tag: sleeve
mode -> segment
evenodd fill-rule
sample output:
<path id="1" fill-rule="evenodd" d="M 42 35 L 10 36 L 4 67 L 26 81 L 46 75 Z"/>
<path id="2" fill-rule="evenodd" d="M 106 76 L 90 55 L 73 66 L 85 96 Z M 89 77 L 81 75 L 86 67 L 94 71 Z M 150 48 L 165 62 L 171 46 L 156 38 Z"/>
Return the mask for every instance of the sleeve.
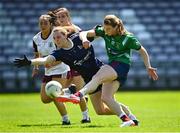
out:
<path id="1" fill-rule="evenodd" d="M 33 46 L 34 52 L 38 52 L 37 45 L 33 40 Z"/>
<path id="2" fill-rule="evenodd" d="M 101 25 L 97 25 L 96 27 L 95 25 L 94 31 L 95 29 L 96 36 L 101 36 L 102 38 L 105 34 L 105 33 L 102 26 Z"/>
<path id="3" fill-rule="evenodd" d="M 94 41 L 94 37 L 87 37 L 87 38 L 90 42 Z"/>
<path id="4" fill-rule="evenodd" d="M 57 61 L 61 61 L 62 55 L 60 51 L 61 50 L 55 50 L 49 55 L 52 55 L 55 59 Z"/>
<path id="5" fill-rule="evenodd" d="M 138 40 L 138 39 L 134 37 L 130 37 L 128 41 L 128 47 L 129 49 L 140 50 L 141 48 L 141 44 Z"/>

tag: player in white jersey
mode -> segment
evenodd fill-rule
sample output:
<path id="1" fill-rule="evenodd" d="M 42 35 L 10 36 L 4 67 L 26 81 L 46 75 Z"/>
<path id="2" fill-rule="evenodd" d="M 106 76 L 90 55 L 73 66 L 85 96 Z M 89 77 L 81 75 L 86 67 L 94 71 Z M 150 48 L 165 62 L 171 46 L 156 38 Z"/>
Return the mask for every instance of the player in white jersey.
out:
<path id="1" fill-rule="evenodd" d="M 52 40 L 53 40 L 52 33 L 52 29 L 53 27 L 51 23 L 50 22 L 51 17 L 48 15 L 41 15 L 39 19 L 39 22 L 40 32 L 33 37 L 33 44 L 35 57 L 44 57 L 50 54 L 54 49 L 55 51 L 56 47 Z M 70 70 L 69 66 L 63 63 L 59 63 L 57 62 L 53 64 L 46 65 L 45 69 L 45 73 L 43 79 L 42 78 L 41 90 L 40 95 L 41 93 L 41 101 L 44 103 L 49 103 L 53 101 L 53 100 L 46 95 L 45 91 L 45 87 L 46 83 L 52 80 L 55 80 L 61 83 L 63 87 L 66 85 L 67 80 L 66 76 L 69 70 Z M 67 111 L 65 105 L 62 103 L 60 103 L 54 102 L 57 108 L 61 115 L 63 120 L 62 124 L 71 124 L 67 115 Z M 38 66 L 35 66 L 32 73 L 32 76 L 35 76 L 38 72 Z"/>
<path id="2" fill-rule="evenodd" d="M 39 54 L 39 56 L 44 57 L 52 53 L 52 51 L 56 50 L 56 46 L 55 45 L 52 41 L 53 40 L 52 33 L 50 30 L 51 33 L 50 33 L 47 38 L 43 38 L 42 32 L 40 32 L 33 37 L 33 46 L 35 51 L 33 51 L 37 54 Z M 61 74 L 65 75 L 62 77 L 65 77 L 66 73 L 70 70 L 69 66 L 63 63 L 63 62 L 61 63 L 56 63 L 56 65 L 52 64 L 45 67 L 45 76 L 57 75 Z M 42 15 L 41 18 L 42 22 L 41 20 L 40 23 L 43 23 L 43 19 L 47 17 L 44 15 Z M 65 83 L 61 83 L 63 84 L 64 87 L 65 85 Z M 45 20 L 44 22 L 46 23 Z"/>
<path id="3" fill-rule="evenodd" d="M 56 47 L 54 43 L 53 44 L 52 29 L 53 25 L 51 23 L 51 17 L 48 15 L 41 15 L 39 19 L 39 22 L 40 32 L 33 37 L 33 43 L 35 55 L 37 57 L 44 57 L 52 53 L 52 51 L 56 49 Z M 70 70 L 69 66 L 63 63 L 56 62 L 56 63 L 46 65 L 45 68 L 45 74 L 42 81 L 41 90 L 41 99 L 43 103 L 49 103 L 53 100 L 47 96 L 45 92 L 45 87 L 46 83 L 52 80 L 55 80 L 61 83 L 63 87 L 69 87 L 68 84 L 68 80 L 71 76 L 72 72 Z M 62 117 L 62 124 L 65 125 L 69 125 L 70 123 L 69 117 L 68 117 L 66 108 L 64 104 L 65 103 L 60 103 L 54 102 L 56 106 Z M 39 66 L 35 66 L 33 70 L 32 76 L 34 76 L 36 73 L 37 75 L 38 67 Z M 81 106 L 87 109 L 85 101 L 80 104 L 80 108 Z M 81 121 L 84 121 L 84 116 L 89 118 L 87 111 L 85 116 L 83 113 L 83 120 Z"/>
<path id="4" fill-rule="evenodd" d="M 71 22 L 71 19 L 69 11 L 65 8 L 59 8 L 53 11 L 49 11 L 48 13 L 53 19 L 54 17 L 54 22 L 53 22 L 55 26 L 60 26 L 64 28 L 70 33 L 80 32 L 78 31 L 82 30 L 76 25 Z M 83 79 L 79 73 L 71 68 L 70 75 L 70 77 L 68 77 L 68 81 L 67 86 L 70 86 L 71 84 L 75 84 L 76 88 L 77 91 L 81 89 L 85 84 Z M 86 96 L 85 98 L 81 99 L 80 106 L 82 112 L 83 118 L 81 122 L 84 123 L 89 123 L 90 121 L 89 115 L 88 114 L 88 110 L 85 100 Z"/>

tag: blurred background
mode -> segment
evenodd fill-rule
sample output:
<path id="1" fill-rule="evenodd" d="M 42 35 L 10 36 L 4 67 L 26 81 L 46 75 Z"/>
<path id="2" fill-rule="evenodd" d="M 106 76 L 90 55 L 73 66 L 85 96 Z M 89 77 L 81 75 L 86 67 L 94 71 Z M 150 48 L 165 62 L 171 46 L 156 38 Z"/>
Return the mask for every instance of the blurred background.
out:
<path id="1" fill-rule="evenodd" d="M 114 14 L 120 17 L 129 31 L 135 34 L 142 44 L 147 50 L 150 56 L 152 66 L 158 68 L 159 80 L 155 82 L 148 78 L 148 76 L 142 60 L 140 56 L 137 52 L 133 52 L 133 61 L 126 84 L 122 90 L 180 90 L 180 0 L 174 0 L 169 1 L 159 0 L 106 0 L 0 0 L 0 92 L 33 92 L 39 91 L 40 87 L 41 79 L 42 74 L 35 78 L 31 77 L 32 67 L 20 69 L 15 68 L 12 64 L 12 60 L 17 57 L 22 57 L 25 53 L 28 57 L 33 58 L 32 37 L 39 31 L 38 24 L 38 19 L 40 15 L 45 13 L 49 10 L 61 7 L 65 7 L 70 10 L 73 23 L 79 26 L 84 30 L 90 29 L 98 24 L 102 24 L 104 16 L 108 14 Z M 107 62 L 107 58 L 104 47 L 104 40 L 100 39 L 93 42 L 95 48 L 96 54 L 102 61 Z"/>

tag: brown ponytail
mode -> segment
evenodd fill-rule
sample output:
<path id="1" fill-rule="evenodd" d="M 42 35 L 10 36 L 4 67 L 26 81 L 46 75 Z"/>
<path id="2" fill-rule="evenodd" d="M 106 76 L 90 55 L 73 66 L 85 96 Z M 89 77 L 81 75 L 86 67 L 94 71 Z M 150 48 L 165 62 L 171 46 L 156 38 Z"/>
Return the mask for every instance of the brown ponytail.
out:
<path id="1" fill-rule="evenodd" d="M 48 14 L 50 16 L 51 16 L 50 22 L 51 24 L 52 22 L 53 26 L 56 26 L 57 17 L 53 11 L 48 11 L 47 15 Z"/>

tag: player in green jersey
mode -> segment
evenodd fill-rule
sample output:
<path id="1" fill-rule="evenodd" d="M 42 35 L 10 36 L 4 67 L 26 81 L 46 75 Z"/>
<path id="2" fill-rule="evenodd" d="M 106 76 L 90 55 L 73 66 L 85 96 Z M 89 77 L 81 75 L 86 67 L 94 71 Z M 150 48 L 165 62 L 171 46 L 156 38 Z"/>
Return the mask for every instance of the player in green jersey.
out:
<path id="1" fill-rule="evenodd" d="M 109 62 L 108 65 L 103 65 L 99 71 L 94 75 L 91 81 L 82 88 L 79 92 L 74 95 L 71 95 L 69 99 L 71 99 L 84 96 L 84 95 L 93 92 L 101 83 L 102 85 L 102 94 L 101 98 L 111 110 L 115 112 L 116 114 L 123 122 L 120 127 L 128 126 L 132 126 L 135 124 L 132 120 L 131 116 L 127 116 L 128 111 L 123 110 L 123 106 L 116 101 L 113 95 L 117 92 L 118 88 L 124 84 L 127 78 L 128 73 L 130 68 L 131 60 L 131 50 L 133 49 L 138 51 L 142 57 L 148 73 L 149 77 L 153 79 L 153 80 L 157 80 L 158 76 L 156 72 L 156 68 L 151 67 L 149 56 L 146 50 L 140 43 L 134 35 L 128 32 L 125 28 L 121 19 L 114 15 L 107 15 L 106 17 L 105 15 L 103 26 L 97 26 L 93 29 L 88 31 L 80 32 L 80 36 L 82 40 L 84 48 L 89 48 L 90 44 L 90 43 L 87 39 L 87 37 L 102 37 L 105 41 L 106 48 L 107 54 L 109 58 Z"/>

